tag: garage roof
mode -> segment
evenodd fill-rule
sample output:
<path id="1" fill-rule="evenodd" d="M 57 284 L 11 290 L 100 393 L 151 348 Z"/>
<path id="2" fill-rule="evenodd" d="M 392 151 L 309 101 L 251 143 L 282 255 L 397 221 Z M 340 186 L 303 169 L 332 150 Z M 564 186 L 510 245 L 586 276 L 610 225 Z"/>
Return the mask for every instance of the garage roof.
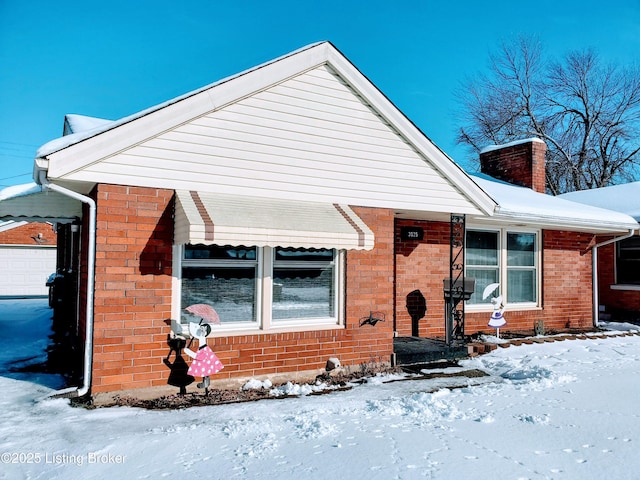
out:
<path id="1" fill-rule="evenodd" d="M 82 205 L 79 201 L 72 199 L 57 192 L 44 190 L 41 186 L 34 183 L 30 183 L 8 187 L 0 191 L 0 219 L 7 220 L 46 220 L 54 222 L 70 222 L 82 216 Z"/>

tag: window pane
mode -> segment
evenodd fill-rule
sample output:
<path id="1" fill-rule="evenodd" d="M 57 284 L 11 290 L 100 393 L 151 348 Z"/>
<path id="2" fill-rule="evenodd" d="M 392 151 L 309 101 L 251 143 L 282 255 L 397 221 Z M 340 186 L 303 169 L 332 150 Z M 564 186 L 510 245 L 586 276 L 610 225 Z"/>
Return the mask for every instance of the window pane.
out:
<path id="1" fill-rule="evenodd" d="M 236 322 L 256 322 L 256 267 L 228 268 L 211 266 L 213 267 L 185 267 L 182 271 L 182 296 L 181 303 L 182 321 L 188 321 L 193 318 L 183 309 L 190 305 L 200 303 L 210 304 L 218 313 L 221 323 Z"/>
<path id="2" fill-rule="evenodd" d="M 535 254 L 535 234 L 513 233 L 507 233 L 507 266 L 534 266 Z"/>
<path id="3" fill-rule="evenodd" d="M 619 284 L 640 284 L 640 237 L 637 236 L 622 240 L 618 244 L 618 254 L 616 268 L 616 282 Z"/>
<path id="4" fill-rule="evenodd" d="M 481 295 L 484 289 L 488 284 L 499 282 L 499 272 L 498 268 L 499 262 L 499 233 L 495 232 L 468 230 L 466 234 L 466 259 L 467 271 L 466 276 L 475 278 L 476 282 L 474 292 L 467 304 L 475 304 L 490 303 L 490 298 L 483 300 Z M 494 267 L 492 268 L 478 268 L 477 266 Z"/>
<path id="5" fill-rule="evenodd" d="M 322 268 L 274 268 L 273 298 L 272 313 L 274 321 L 287 319 L 308 318 L 318 318 L 335 317 L 334 292 L 334 284 L 333 265 Z"/>
<path id="6" fill-rule="evenodd" d="M 324 249 L 280 248 L 276 248 L 275 253 L 275 261 L 316 261 L 329 262 L 333 260 L 333 250 Z"/>
<path id="7" fill-rule="evenodd" d="M 498 266 L 498 232 L 473 231 L 469 230 L 466 235 L 466 265 L 475 265 Z"/>
<path id="8" fill-rule="evenodd" d="M 184 252 L 184 259 L 217 259 L 228 260 L 232 259 L 251 260 L 256 260 L 256 251 L 255 247 L 238 247 L 228 246 L 206 245 L 185 245 Z"/>
<path id="9" fill-rule="evenodd" d="M 536 277 L 534 269 L 521 269 L 515 270 L 509 269 L 507 273 L 508 303 L 529 302 L 536 302 Z"/>
<path id="10" fill-rule="evenodd" d="M 475 290 L 467 304 L 473 304 L 490 303 L 491 296 L 484 300 L 482 298 L 482 293 L 487 286 L 493 283 L 498 283 L 498 269 L 482 269 L 475 268 L 471 269 L 467 269 L 467 277 L 471 277 L 476 279 Z"/>

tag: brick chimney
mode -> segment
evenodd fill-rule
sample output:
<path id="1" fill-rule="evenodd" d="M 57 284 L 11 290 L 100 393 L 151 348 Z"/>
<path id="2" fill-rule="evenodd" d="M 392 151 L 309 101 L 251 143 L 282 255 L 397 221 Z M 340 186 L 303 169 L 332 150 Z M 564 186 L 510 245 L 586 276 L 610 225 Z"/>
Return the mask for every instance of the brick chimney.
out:
<path id="1" fill-rule="evenodd" d="M 545 193 L 546 189 L 545 174 L 545 160 L 546 146 L 545 142 L 537 138 L 532 138 L 524 140 L 519 140 L 507 144 L 488 147 L 481 151 L 480 158 L 481 172 L 500 180 L 517 185 L 530 188 L 536 192 Z"/>

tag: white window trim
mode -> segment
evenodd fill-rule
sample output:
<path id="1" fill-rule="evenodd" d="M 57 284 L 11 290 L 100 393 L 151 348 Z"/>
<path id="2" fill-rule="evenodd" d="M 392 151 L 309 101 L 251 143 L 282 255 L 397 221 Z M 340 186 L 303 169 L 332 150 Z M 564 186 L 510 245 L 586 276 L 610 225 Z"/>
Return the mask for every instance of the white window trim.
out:
<path id="1" fill-rule="evenodd" d="M 623 239 L 622 241 L 616 242 L 614 252 L 614 284 L 610 285 L 611 290 L 620 290 L 635 291 L 640 290 L 640 284 L 634 283 L 619 283 L 618 274 L 618 265 L 620 253 L 620 249 L 622 248 L 622 243 L 628 239 Z"/>
<path id="2" fill-rule="evenodd" d="M 610 290 L 631 291 L 640 291 L 640 285 L 634 284 L 614 284 L 610 285 Z"/>
<path id="3" fill-rule="evenodd" d="M 271 247 L 257 247 L 256 310 L 256 322 L 232 323 L 213 325 L 210 337 L 218 337 L 276 333 L 287 333 L 322 330 L 337 330 L 345 328 L 345 252 L 341 250 L 336 250 L 334 272 L 336 318 L 331 317 L 314 319 L 297 319 L 273 321 L 271 313 L 273 288 L 273 281 L 272 276 L 274 261 L 275 249 Z M 172 317 L 180 323 L 181 315 L 181 289 L 182 261 L 184 249 L 183 245 L 173 245 L 172 309 Z"/>
<path id="4" fill-rule="evenodd" d="M 506 297 L 506 310 L 518 311 L 535 310 L 541 310 L 542 294 L 542 251 L 541 247 L 542 237 L 542 230 L 533 228 L 507 227 L 490 227 L 471 225 L 467 225 L 466 231 L 476 231 L 495 232 L 499 234 L 499 244 L 500 252 L 499 256 L 498 275 L 501 288 L 500 293 Z M 536 272 L 536 302 L 519 302 L 513 303 L 508 301 L 508 286 L 506 281 L 507 275 L 507 233 L 532 233 L 536 235 L 536 240 L 534 258 L 534 264 Z M 491 304 L 471 304 L 465 301 L 465 312 L 490 312 L 494 309 Z M 465 270 L 468 268 L 465 261 Z"/>

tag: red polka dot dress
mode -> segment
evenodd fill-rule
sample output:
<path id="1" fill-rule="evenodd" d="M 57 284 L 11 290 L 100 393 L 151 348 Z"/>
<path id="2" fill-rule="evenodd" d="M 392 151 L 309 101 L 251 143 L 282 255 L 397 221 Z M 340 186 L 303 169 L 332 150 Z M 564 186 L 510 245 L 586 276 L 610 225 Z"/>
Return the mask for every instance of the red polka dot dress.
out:
<path id="1" fill-rule="evenodd" d="M 190 375 L 204 377 L 209 376 L 218 372 L 224 368 L 223 364 L 214 352 L 209 347 L 205 345 L 198 350 L 196 357 L 191 364 L 187 373 Z"/>

